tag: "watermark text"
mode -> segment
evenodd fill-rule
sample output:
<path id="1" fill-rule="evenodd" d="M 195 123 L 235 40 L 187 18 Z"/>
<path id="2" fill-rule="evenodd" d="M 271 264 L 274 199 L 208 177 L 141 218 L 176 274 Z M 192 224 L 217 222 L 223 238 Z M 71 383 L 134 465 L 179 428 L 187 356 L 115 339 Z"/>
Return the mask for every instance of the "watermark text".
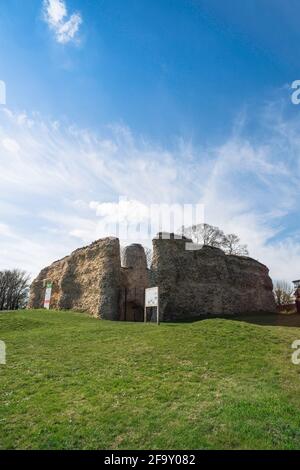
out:
<path id="1" fill-rule="evenodd" d="M 4 81 L 0 80 L 0 105 L 6 105 L 6 85 Z"/>
<path id="2" fill-rule="evenodd" d="M 294 365 L 299 365 L 300 363 L 300 340 L 298 339 L 293 342 L 291 346 L 293 350 L 294 348 L 295 350 L 292 354 L 291 360 Z"/>

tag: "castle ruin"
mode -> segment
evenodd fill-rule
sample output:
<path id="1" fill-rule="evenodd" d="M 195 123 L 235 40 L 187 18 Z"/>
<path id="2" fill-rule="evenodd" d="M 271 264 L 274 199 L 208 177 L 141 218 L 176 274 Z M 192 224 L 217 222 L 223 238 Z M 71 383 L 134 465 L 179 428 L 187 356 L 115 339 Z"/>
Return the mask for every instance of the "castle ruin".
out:
<path id="1" fill-rule="evenodd" d="M 160 294 L 160 321 L 177 321 L 198 319 L 205 315 L 227 315 L 257 313 L 272 313 L 276 310 L 273 292 L 273 287 L 268 268 L 252 258 L 226 254 L 220 249 L 207 246 L 197 249 L 186 249 L 186 244 L 192 245 L 191 240 L 171 234 L 160 233 L 153 241 L 153 256 L 151 268 L 148 268 L 143 245 L 135 244 L 125 247 L 122 266 L 121 261 L 119 239 L 110 237 L 101 239 L 86 247 L 78 249 L 66 257 L 43 269 L 31 285 L 29 308 L 43 308 L 45 292 L 45 281 L 52 281 L 51 309 L 69 309 L 88 312 L 99 319 L 131 321 L 142 321 L 144 314 L 144 294 L 147 287 L 158 286 Z"/>

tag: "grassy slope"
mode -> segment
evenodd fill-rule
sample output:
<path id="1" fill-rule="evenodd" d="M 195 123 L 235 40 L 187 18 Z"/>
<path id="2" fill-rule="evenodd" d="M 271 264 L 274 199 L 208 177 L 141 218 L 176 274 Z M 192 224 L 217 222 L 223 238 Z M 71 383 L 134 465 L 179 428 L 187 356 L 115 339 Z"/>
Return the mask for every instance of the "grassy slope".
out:
<path id="1" fill-rule="evenodd" d="M 0 315 L 0 338 L 7 343 L 7 366 L 0 366 L 0 448 L 136 448 L 140 449 L 179 448 L 300 448 L 300 366 L 291 365 L 291 342 L 300 337 L 299 328 L 261 326 L 237 321 L 214 319 L 188 324 L 145 325 L 137 323 L 117 323 L 94 320 L 83 314 L 64 312 L 27 311 Z"/>

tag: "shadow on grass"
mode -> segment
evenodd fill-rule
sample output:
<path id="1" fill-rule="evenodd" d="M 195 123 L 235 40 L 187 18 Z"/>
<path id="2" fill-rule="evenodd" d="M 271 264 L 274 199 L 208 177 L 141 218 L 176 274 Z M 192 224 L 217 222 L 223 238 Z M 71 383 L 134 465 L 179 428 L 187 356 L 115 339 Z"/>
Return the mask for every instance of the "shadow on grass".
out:
<path id="1" fill-rule="evenodd" d="M 261 314 L 251 315 L 252 314 L 246 315 L 240 315 L 232 317 L 232 320 L 245 322 L 259 325 L 270 326 L 298 327 L 300 327 L 300 315 L 296 313 L 294 314 L 265 314 Z"/>
<path id="2" fill-rule="evenodd" d="M 265 326 L 273 326 L 296 327 L 300 327 L 300 315 L 296 313 L 294 314 L 280 314 L 262 313 L 260 314 L 255 314 L 233 315 L 204 315 L 200 317 L 196 318 L 186 319 L 182 321 L 171 320 L 171 323 L 165 322 L 163 323 L 169 327 L 174 327 L 177 325 L 184 323 L 193 323 L 205 320 L 222 319 L 227 319 L 233 321 L 237 321 L 260 325 Z"/>

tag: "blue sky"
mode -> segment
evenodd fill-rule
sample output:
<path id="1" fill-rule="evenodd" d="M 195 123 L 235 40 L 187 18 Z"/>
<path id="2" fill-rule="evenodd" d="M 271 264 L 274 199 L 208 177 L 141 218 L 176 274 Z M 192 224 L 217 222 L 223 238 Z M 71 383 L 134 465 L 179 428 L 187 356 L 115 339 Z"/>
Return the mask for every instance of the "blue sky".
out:
<path id="1" fill-rule="evenodd" d="M 154 139 L 170 144 L 177 134 L 201 143 L 223 138 L 230 131 L 233 119 L 243 106 L 260 105 L 264 99 L 271 99 L 276 90 L 297 75 L 299 69 L 295 47 L 299 38 L 298 25 L 295 20 L 296 2 L 274 0 L 240 1 L 146 0 L 112 0 L 66 1 L 69 13 L 79 11 L 82 18 L 77 44 L 71 41 L 67 44 L 58 44 L 42 19 L 41 6 L 42 0 L 7 0 L 1 7 L 1 72 L 10 89 L 10 106 L 36 110 L 55 119 L 59 116 L 70 118 L 79 125 L 96 128 L 109 122 L 123 122 L 138 133 L 144 133 Z"/>
<path id="2" fill-rule="evenodd" d="M 249 247 L 251 255 L 270 266 L 272 277 L 290 279 L 300 276 L 299 197 L 300 106 L 291 104 L 291 83 L 300 77 L 297 47 L 300 37 L 297 19 L 298 4 L 293 0 L 97 0 L 2 0 L 0 7 L 0 77 L 7 85 L 7 103 L 0 107 L 0 160 L 2 179 L 0 206 L 0 262 L 3 267 L 22 267 L 34 274 L 44 265 L 99 236 L 99 219 L 107 209 L 113 212 L 120 195 L 143 205 L 154 203 L 204 203 L 206 221 L 238 234 Z"/>

